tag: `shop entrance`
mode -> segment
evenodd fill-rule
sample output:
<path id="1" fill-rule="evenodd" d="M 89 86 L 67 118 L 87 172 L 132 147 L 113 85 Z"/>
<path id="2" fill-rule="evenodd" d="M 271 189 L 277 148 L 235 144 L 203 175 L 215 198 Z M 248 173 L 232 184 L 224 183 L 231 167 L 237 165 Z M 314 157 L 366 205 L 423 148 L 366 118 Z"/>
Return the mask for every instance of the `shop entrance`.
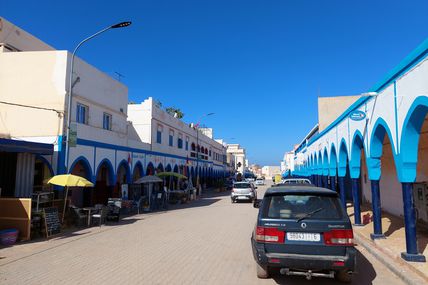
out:
<path id="1" fill-rule="evenodd" d="M 14 197 L 15 187 L 16 172 L 17 160 L 17 153 L 7 152 L 0 152 L 0 197 Z"/>

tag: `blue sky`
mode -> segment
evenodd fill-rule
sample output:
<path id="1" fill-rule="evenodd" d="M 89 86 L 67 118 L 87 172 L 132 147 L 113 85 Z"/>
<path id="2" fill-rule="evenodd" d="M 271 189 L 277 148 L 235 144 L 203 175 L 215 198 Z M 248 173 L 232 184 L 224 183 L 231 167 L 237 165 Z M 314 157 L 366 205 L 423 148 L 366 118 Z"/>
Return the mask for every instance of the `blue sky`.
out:
<path id="1" fill-rule="evenodd" d="M 115 72 L 125 75 L 122 80 L 129 88 L 129 100 L 139 102 L 150 96 L 159 100 L 166 106 L 173 106 L 183 109 L 185 122 L 192 122 L 205 113 L 214 112 L 215 116 L 207 117 L 202 123 L 215 129 L 215 136 L 245 146 L 251 163 L 278 165 L 285 151 L 292 149 L 317 122 L 317 96 L 351 95 L 365 92 L 379 80 L 403 58 L 428 36 L 428 1 L 401 1 L 285 0 L 236 1 L 232 0 L 123 1 L 32 1 L 25 4 L 19 1 L 5 1 L 1 5 L 0 15 L 56 48 L 72 50 L 80 40 L 106 26 L 125 20 L 131 20 L 133 25 L 125 29 L 110 31 L 86 44 L 79 52 L 79 56 L 98 68 L 114 76 Z"/>

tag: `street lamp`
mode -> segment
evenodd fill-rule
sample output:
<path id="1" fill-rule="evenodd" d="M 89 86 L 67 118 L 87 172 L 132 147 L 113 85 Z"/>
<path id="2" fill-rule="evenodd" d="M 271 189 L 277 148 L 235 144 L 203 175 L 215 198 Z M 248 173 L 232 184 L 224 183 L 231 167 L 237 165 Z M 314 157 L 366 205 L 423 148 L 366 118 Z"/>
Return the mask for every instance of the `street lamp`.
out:
<path id="1" fill-rule="evenodd" d="M 70 69 L 68 95 L 67 117 L 66 132 L 65 160 L 66 168 L 66 173 L 70 172 L 69 171 L 69 143 L 70 129 L 71 115 L 72 93 L 73 84 L 72 80 L 74 68 L 74 61 L 75 55 L 78 49 L 86 42 L 102 33 L 103 33 L 111 29 L 121 28 L 129 26 L 133 22 L 125 21 L 105 28 L 90 36 L 81 41 L 75 48 L 72 54 L 70 66 Z"/>
<path id="2" fill-rule="evenodd" d="M 196 148 L 197 154 L 197 165 L 196 169 L 197 177 L 196 186 L 198 190 L 199 188 L 199 152 L 200 148 L 199 147 L 199 125 L 201 121 L 204 117 L 210 116 L 216 114 L 214 113 L 209 113 L 204 115 L 199 118 L 197 123 L 195 126 L 197 133 L 197 144 Z"/>

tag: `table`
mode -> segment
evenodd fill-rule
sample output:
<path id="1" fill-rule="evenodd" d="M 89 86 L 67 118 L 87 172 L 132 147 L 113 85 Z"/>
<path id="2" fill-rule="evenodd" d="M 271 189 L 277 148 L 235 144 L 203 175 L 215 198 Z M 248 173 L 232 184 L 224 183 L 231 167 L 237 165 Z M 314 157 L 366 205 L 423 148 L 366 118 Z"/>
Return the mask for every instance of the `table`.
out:
<path id="1" fill-rule="evenodd" d="M 94 207 L 85 207 L 81 209 L 88 212 L 88 224 L 87 224 L 89 228 L 91 221 L 91 211 L 98 210 Z"/>

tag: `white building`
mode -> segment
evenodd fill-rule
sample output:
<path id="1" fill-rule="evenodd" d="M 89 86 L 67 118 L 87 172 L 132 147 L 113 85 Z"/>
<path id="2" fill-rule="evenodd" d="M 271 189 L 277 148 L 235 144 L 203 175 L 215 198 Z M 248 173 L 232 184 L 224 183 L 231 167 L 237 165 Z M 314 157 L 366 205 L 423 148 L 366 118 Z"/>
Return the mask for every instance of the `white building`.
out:
<path id="1" fill-rule="evenodd" d="M 67 172 L 86 177 L 95 184 L 95 188 L 86 191 L 84 195 L 77 190 L 73 192 L 73 201 L 77 206 L 106 201 L 107 197 L 119 196 L 120 184 L 131 183 L 141 176 L 154 173 L 160 166 L 165 170 L 194 173 L 198 164 L 196 156 L 196 146 L 199 141 L 199 173 L 202 181 L 225 176 L 226 151 L 223 146 L 156 107 L 151 98 L 138 105 L 129 106 L 132 122 L 128 121 L 128 91 L 126 86 L 77 57 L 74 62 L 73 89 L 71 108 L 71 127 L 77 131 L 76 144 L 71 146 L 68 161 L 65 161 L 65 140 L 68 97 L 67 91 L 71 56 L 69 52 L 56 50 L 0 17 L 0 96 L 2 103 L 0 103 L 0 138 L 49 144 L 54 146 L 54 153 L 50 155 L 42 155 L 49 152 L 47 148 L 35 156 L 26 168 L 33 169 L 33 176 L 27 184 L 37 190 L 46 188 L 46 177 Z M 7 189 L 2 192 L 17 196 L 31 196 L 32 188 L 23 195 Z M 1 162 L 9 161 L 7 157 L 0 155 Z"/>
<path id="2" fill-rule="evenodd" d="M 262 169 L 262 174 L 268 179 L 272 177 L 277 174 L 281 174 L 281 171 L 280 166 L 263 166 Z"/>
<path id="3" fill-rule="evenodd" d="M 406 251 L 400 256 L 409 261 L 425 261 L 425 257 L 419 253 L 416 238 L 416 221 L 425 226 L 428 224 L 428 163 L 428 126 L 427 122 L 428 104 L 428 39 L 426 39 L 381 80 L 365 93 L 358 96 L 345 96 L 329 98 L 319 98 L 318 106 L 319 112 L 319 133 L 307 140 L 303 140 L 295 152 L 303 157 L 303 163 L 294 169 L 297 174 L 309 176 L 315 184 L 340 191 L 343 205 L 348 200 L 353 201 L 355 224 L 361 224 L 360 203 L 365 203 L 372 208 L 373 216 L 373 238 L 384 238 L 382 210 L 398 217 L 404 217 L 406 242 Z"/>
<path id="4" fill-rule="evenodd" d="M 189 169 L 187 174 L 195 178 L 197 166 L 200 170 L 200 176 L 206 179 L 209 177 L 224 177 L 226 168 L 226 149 L 223 145 L 195 128 L 190 126 L 161 109 L 155 103 L 151 97 L 141 103 L 128 105 L 128 117 L 131 122 L 140 140 L 150 145 L 150 150 L 153 154 L 149 155 L 148 160 L 152 161 L 155 167 L 161 167 L 168 171 L 178 170 L 182 172 L 181 168 L 187 165 Z M 163 158 L 156 155 L 156 153 L 169 154 Z M 197 153 L 199 153 L 199 161 L 197 158 Z M 212 136 L 212 129 L 210 133 Z"/>
<path id="5" fill-rule="evenodd" d="M 227 147 L 227 153 L 233 155 L 236 167 L 236 171 L 242 174 L 243 174 L 247 166 L 246 163 L 246 153 L 244 148 L 241 148 L 239 144 L 228 144 Z"/>

